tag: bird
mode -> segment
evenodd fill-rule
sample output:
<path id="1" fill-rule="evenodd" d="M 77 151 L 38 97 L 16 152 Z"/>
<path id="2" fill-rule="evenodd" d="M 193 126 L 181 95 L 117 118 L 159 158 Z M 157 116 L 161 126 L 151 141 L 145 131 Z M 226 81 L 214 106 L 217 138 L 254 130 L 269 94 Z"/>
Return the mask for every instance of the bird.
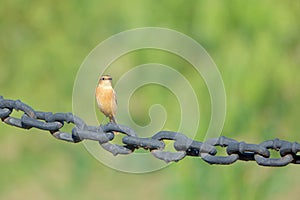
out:
<path id="1" fill-rule="evenodd" d="M 116 123 L 116 118 L 117 104 L 116 93 L 113 88 L 112 85 L 112 77 L 109 75 L 104 75 L 100 77 L 98 84 L 96 88 L 95 94 L 98 107 L 103 114 L 107 117 L 108 117 L 110 122 L 112 123 Z"/>

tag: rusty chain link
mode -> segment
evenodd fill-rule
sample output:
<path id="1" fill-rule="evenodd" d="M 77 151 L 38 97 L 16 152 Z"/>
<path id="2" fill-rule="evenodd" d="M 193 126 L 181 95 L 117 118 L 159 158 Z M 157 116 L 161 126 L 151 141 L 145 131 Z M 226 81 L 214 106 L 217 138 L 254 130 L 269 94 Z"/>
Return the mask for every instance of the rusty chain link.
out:
<path id="1" fill-rule="evenodd" d="M 135 149 L 142 148 L 151 152 L 153 156 L 166 162 L 178 161 L 182 159 L 186 156 L 200 157 L 206 162 L 210 164 L 215 164 L 226 165 L 234 163 L 238 160 L 245 161 L 256 161 L 257 164 L 263 166 L 275 166 L 273 167 L 285 166 L 291 163 L 296 164 L 300 164 L 300 156 L 296 154 L 300 151 L 300 145 L 296 142 L 290 142 L 278 139 L 268 140 L 259 144 L 252 144 L 241 142 L 222 136 L 218 138 L 211 138 L 204 142 L 195 141 L 181 133 L 168 131 L 161 131 L 149 138 L 142 138 L 137 135 L 134 130 L 124 125 L 110 123 L 98 126 L 89 126 L 79 117 L 71 113 L 56 113 L 36 111 L 33 108 L 19 100 L 13 100 L 5 99 L 0 95 L 0 117 L 3 122 L 13 126 L 25 129 L 35 128 L 48 131 L 57 139 L 75 143 L 85 140 L 90 140 L 97 141 L 106 150 L 112 153 L 113 155 L 133 153 Z M 113 131 L 119 132 L 125 134 L 122 140 L 123 145 L 110 143 L 114 138 Z M 165 144 L 164 140 L 173 140 L 175 152 L 171 152 L 165 151 Z M 74 125 L 71 133 L 67 133 L 60 130 L 66 122 Z M 217 155 L 216 145 L 226 149 L 226 156 L 221 156 Z M 24 113 L 21 118 L 17 118 L 10 116 L 13 110 L 20 111 Z M 270 149 L 279 152 L 279 157 L 274 158 L 270 158 Z"/>

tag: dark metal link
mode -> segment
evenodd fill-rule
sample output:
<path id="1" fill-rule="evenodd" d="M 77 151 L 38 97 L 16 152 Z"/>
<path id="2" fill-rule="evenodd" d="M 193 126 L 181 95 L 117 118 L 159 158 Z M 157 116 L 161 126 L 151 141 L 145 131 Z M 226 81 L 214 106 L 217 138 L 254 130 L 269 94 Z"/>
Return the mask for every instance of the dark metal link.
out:
<path id="1" fill-rule="evenodd" d="M 200 153 L 201 158 L 210 164 L 221 164 L 226 165 L 231 164 L 237 161 L 239 157 L 239 155 L 237 154 L 233 154 L 226 156 L 219 156 L 211 155 L 207 153 Z M 229 145 L 233 143 L 238 143 L 235 140 L 222 136 L 218 138 L 212 138 L 207 140 L 206 143 L 215 146 L 227 147 Z"/>
<path id="2" fill-rule="evenodd" d="M 26 129 L 28 127 L 24 126 L 23 127 L 22 121 L 20 119 L 13 117 L 9 117 L 11 116 L 7 117 L 1 120 L 7 124 L 11 125 L 12 126 L 19 127 L 17 128 L 22 128 Z"/>
<path id="3" fill-rule="evenodd" d="M 254 157 L 256 161 L 259 165 L 266 166 L 284 166 L 290 163 L 294 160 L 293 155 L 289 154 L 287 154 L 279 158 L 269 158 L 269 156 L 265 157 L 262 156 L 258 154 L 257 153 Z M 268 149 L 272 149 L 276 151 L 280 150 L 281 146 L 286 142 L 281 140 L 280 140 L 277 138 L 273 140 L 269 140 L 262 143 L 259 145 L 261 146 Z"/>
<path id="4" fill-rule="evenodd" d="M 0 108 L 16 109 L 14 110 L 18 111 L 20 110 L 22 111 L 28 115 L 29 116 L 33 118 L 35 118 L 35 113 L 33 109 L 29 106 L 28 105 L 23 103 L 19 100 L 10 100 L 4 99 L 2 98 L 0 102 Z"/>
<path id="5" fill-rule="evenodd" d="M 107 133 L 111 132 L 117 132 L 122 133 L 128 136 L 136 136 L 136 133 L 130 128 L 123 125 L 116 124 L 112 123 L 109 123 L 103 126 L 100 126 L 103 132 Z M 114 155 L 123 154 L 129 154 L 133 152 L 134 151 L 130 148 L 126 146 L 121 146 L 117 144 L 113 144 L 107 141 L 107 142 L 98 141 L 100 142 L 98 143 L 106 150 L 110 152 Z"/>
<path id="6" fill-rule="evenodd" d="M 166 152 L 159 150 L 152 150 L 151 152 L 153 156 L 159 159 L 163 160 L 167 163 L 171 162 L 172 161 L 177 162 L 182 159 L 186 156 L 186 152 L 185 151 L 173 152 Z"/>
<path id="7" fill-rule="evenodd" d="M 95 132 L 87 130 L 80 130 L 80 129 L 75 127 L 75 128 L 72 129 L 72 136 L 75 135 L 76 135 L 76 137 L 80 138 L 80 141 L 87 139 L 92 140 L 99 141 L 100 144 L 106 143 L 114 139 L 114 134 L 110 132 L 106 133 L 100 132 Z M 74 140 L 74 137 L 73 138 Z"/>
<path id="8" fill-rule="evenodd" d="M 125 145 L 126 143 L 129 149 L 130 148 L 132 150 L 140 148 L 145 148 L 143 149 L 148 150 L 163 149 L 165 145 L 163 142 L 150 138 L 141 138 L 134 136 L 125 136 L 122 140 L 122 141 Z"/>
<path id="9" fill-rule="evenodd" d="M 78 127 L 82 129 L 86 126 L 85 122 L 83 120 L 76 116 L 71 113 L 56 113 L 54 114 L 50 112 L 42 112 L 38 111 L 37 113 L 36 111 L 37 119 L 43 120 L 47 123 L 60 122 L 63 126 L 64 122 L 76 124 L 75 125 Z M 53 130 L 48 130 L 51 131 Z"/>
<path id="10" fill-rule="evenodd" d="M 42 130 L 55 131 L 63 127 L 63 123 L 59 122 L 46 122 L 40 121 L 36 119 L 32 118 L 25 114 L 21 117 L 21 123 L 24 125 L 22 126 L 27 128 L 25 129 L 29 129 L 33 127 L 37 128 Z"/>
<path id="11" fill-rule="evenodd" d="M 134 153 L 135 149 L 142 148 L 151 152 L 153 156 L 166 162 L 178 161 L 187 156 L 199 157 L 209 164 L 219 164 L 226 165 L 234 163 L 238 160 L 245 161 L 255 161 L 262 166 L 271 166 L 278 167 L 287 165 L 291 163 L 296 164 L 300 164 L 300 155 L 296 155 L 300 152 L 300 144 L 296 142 L 290 142 L 278 139 L 270 140 L 257 144 L 251 144 L 234 140 L 223 136 L 218 138 L 211 138 L 204 142 L 200 142 L 187 137 L 181 133 L 169 131 L 161 131 L 148 138 L 140 138 L 133 129 L 124 125 L 110 123 L 98 126 L 89 126 L 79 117 L 71 113 L 56 113 L 37 111 L 19 100 L 8 100 L 0 96 L 0 119 L 7 124 L 24 129 L 28 129 L 35 128 L 48 131 L 57 139 L 69 142 L 76 143 L 86 140 L 96 141 L 106 150 L 112 153 L 113 155 Z M 165 151 L 166 144 L 163 140 L 170 140 L 174 141 L 174 145 L 175 152 Z M 123 145 L 115 144 L 110 142 L 115 139 L 115 134 L 124 134 L 122 141 Z M 73 128 L 71 133 L 61 131 L 65 123 L 72 124 Z M 24 112 L 20 119 L 10 116 L 13 110 Z M 216 146 L 226 149 L 226 156 L 218 156 Z M 280 157 L 276 158 L 270 158 L 270 150 L 274 150 L 279 152 Z"/>
<path id="12" fill-rule="evenodd" d="M 12 110 L 7 108 L 2 108 L 4 109 L 0 109 L 0 118 L 3 119 L 9 116 L 12 112 Z"/>
<path id="13" fill-rule="evenodd" d="M 204 143 L 192 140 L 192 139 L 186 137 L 185 139 L 184 137 L 179 140 L 178 138 L 174 144 L 174 148 L 179 151 L 186 151 L 186 154 L 189 156 L 200 156 L 200 152 L 204 153 L 208 153 L 212 155 L 215 155 L 217 152 L 216 148 L 214 146 Z"/>
<path id="14" fill-rule="evenodd" d="M 58 132 L 54 132 L 52 135 L 57 139 L 65 141 L 70 142 L 76 143 L 79 142 L 79 141 L 73 138 L 71 134 L 65 132 L 57 131 Z"/>
<path id="15" fill-rule="evenodd" d="M 10 125 L 21 128 L 28 129 L 28 127 L 22 123 L 21 119 L 9 116 L 12 112 L 14 108 L 17 111 L 23 111 L 24 113 L 32 118 L 36 118 L 35 112 L 34 111 L 31 107 L 26 104 L 23 103 L 19 100 L 10 100 L 4 99 L 1 95 L 0 99 L 0 103 L 1 117 L 2 121 Z"/>
<path id="16" fill-rule="evenodd" d="M 283 141 L 283 145 L 281 147 L 279 151 L 280 151 L 280 155 L 283 156 L 290 154 L 293 155 L 294 158 L 293 163 L 298 164 L 300 164 L 300 156 L 296 154 L 299 152 L 300 152 L 300 144 L 296 142 L 290 143 L 292 142 Z"/>
<path id="17" fill-rule="evenodd" d="M 166 131 L 160 131 L 151 138 L 159 141 L 164 140 L 175 140 L 174 147 L 177 151 L 178 152 L 166 152 L 162 150 L 164 149 L 153 150 L 151 151 L 152 155 L 159 159 L 163 160 L 168 163 L 169 162 L 174 161 L 176 162 L 182 159 L 186 156 L 186 151 L 192 142 L 192 140 L 188 138 L 184 135 L 180 133 L 176 132 Z M 186 148 L 181 148 L 183 147 L 182 144 L 187 143 L 188 143 L 189 140 L 189 143 Z M 179 141 L 181 141 L 181 143 L 177 144 L 175 144 Z"/>
<path id="18" fill-rule="evenodd" d="M 105 132 L 113 132 L 113 131 L 125 134 L 129 136 L 134 136 L 136 137 L 137 135 L 134 130 L 124 125 L 117 124 L 113 123 L 108 123 L 108 124 L 101 126 L 101 127 L 104 133 Z"/>
<path id="19" fill-rule="evenodd" d="M 244 161 L 255 160 L 254 155 L 258 154 L 264 156 L 264 157 L 268 157 L 270 156 L 270 152 L 265 148 L 256 144 L 248 144 L 244 142 L 232 142 L 231 144 L 230 142 L 226 150 L 228 155 L 234 154 L 238 154 L 239 156 L 239 160 L 246 160 Z"/>
<path id="20" fill-rule="evenodd" d="M 279 152 L 280 150 L 280 155 L 283 156 L 289 154 L 298 154 L 296 153 L 300 152 L 300 144 L 296 142 L 290 143 L 292 142 L 282 141 L 282 147 L 281 145 Z"/>

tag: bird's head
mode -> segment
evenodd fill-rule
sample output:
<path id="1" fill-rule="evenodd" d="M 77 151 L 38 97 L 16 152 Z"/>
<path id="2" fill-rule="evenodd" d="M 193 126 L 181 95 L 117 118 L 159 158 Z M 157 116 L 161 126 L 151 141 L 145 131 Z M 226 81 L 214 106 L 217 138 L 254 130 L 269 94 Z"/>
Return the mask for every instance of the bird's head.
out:
<path id="1" fill-rule="evenodd" d="M 98 85 L 106 87 L 104 86 L 112 86 L 112 77 L 109 75 L 104 75 L 100 77 Z"/>

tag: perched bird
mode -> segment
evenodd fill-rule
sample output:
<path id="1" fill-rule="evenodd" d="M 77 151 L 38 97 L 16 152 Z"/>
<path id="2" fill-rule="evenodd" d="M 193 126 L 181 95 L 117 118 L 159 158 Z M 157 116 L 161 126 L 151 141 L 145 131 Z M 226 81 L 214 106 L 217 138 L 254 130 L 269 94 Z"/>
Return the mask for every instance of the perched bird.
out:
<path id="1" fill-rule="evenodd" d="M 112 79 L 110 75 L 102 75 L 100 79 L 97 86 L 95 93 L 97 104 L 100 110 L 105 116 L 109 118 L 110 122 L 115 123 L 116 123 L 116 119 L 115 118 L 116 114 L 117 106 L 116 94 L 112 86 Z"/>

